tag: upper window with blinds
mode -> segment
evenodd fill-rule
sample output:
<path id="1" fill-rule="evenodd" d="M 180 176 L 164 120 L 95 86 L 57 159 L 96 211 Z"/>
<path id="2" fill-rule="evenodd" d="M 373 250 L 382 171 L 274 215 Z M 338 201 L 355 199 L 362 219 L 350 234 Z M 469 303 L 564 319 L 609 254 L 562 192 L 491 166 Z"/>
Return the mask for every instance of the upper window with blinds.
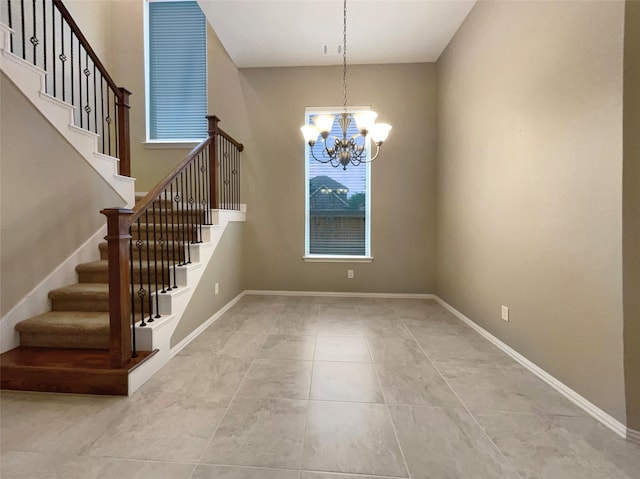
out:
<path id="1" fill-rule="evenodd" d="M 305 149 L 306 179 L 306 199 L 305 258 L 322 260 L 329 259 L 369 258 L 371 254 L 370 239 L 370 163 L 362 163 L 358 166 L 348 165 L 345 169 L 316 161 L 310 154 L 308 145 Z M 328 141 L 335 137 L 342 138 L 342 133 L 337 116 L 343 111 L 339 108 L 331 109 L 308 108 L 306 112 L 305 124 L 312 125 L 315 115 L 330 113 L 336 115 Z M 323 158 L 323 141 L 318 141 L 313 147 L 316 158 Z M 348 133 L 349 137 L 358 134 L 355 122 L 351 122 Z M 355 113 L 357 109 L 349 111 Z"/>
<path id="2" fill-rule="evenodd" d="M 147 138 L 152 141 L 199 141 L 207 137 L 207 80 L 206 19 L 196 1 L 148 1 L 147 44 Z"/>

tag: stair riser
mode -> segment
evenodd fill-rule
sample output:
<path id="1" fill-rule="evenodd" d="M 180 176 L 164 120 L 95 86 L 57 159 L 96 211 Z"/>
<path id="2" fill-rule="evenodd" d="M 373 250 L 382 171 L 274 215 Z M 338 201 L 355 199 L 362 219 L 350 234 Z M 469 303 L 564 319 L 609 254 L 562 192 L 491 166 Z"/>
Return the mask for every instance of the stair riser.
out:
<path id="1" fill-rule="evenodd" d="M 140 283 L 140 282 L 147 283 L 150 281 L 155 284 L 157 271 L 157 281 L 161 285 L 163 276 L 167 282 L 169 273 L 165 262 L 164 268 L 160 267 L 143 268 L 142 274 L 140 274 L 139 268 L 135 266 L 134 273 L 134 281 Z M 80 283 L 108 283 L 108 271 L 106 268 L 102 271 L 81 272 L 77 274 Z M 169 266 L 171 270 L 171 275 L 173 278 L 173 268 Z"/>
<path id="2" fill-rule="evenodd" d="M 178 260 L 178 251 L 180 251 L 183 246 L 182 242 L 176 242 L 178 241 L 165 244 L 162 248 L 158 245 L 155 254 L 158 261 L 160 261 L 164 255 L 165 262 L 168 254 L 169 259 L 171 259 L 172 254 L 176 261 Z M 147 252 L 146 244 L 140 249 L 134 246 L 131 257 L 138 261 L 141 255 L 143 259 L 154 258 L 154 249 L 153 243 L 151 243 Z M 103 261 L 108 259 L 108 250 L 106 244 L 100 246 L 100 257 Z"/>
<path id="3" fill-rule="evenodd" d="M 50 333 L 46 334 L 36 333 L 20 333 L 20 344 L 24 347 L 66 348 L 73 349 L 109 349 L 109 338 L 108 334 L 104 335 L 93 335 L 85 334 L 81 335 L 57 334 Z"/>
<path id="4" fill-rule="evenodd" d="M 97 298 L 93 299 L 83 298 L 74 298 L 72 295 L 64 298 L 58 298 L 52 299 L 52 311 L 75 311 L 98 312 L 109 312 L 109 302 L 108 298 Z M 148 286 L 145 285 L 144 305 L 141 304 L 138 294 L 139 286 L 134 285 L 134 309 L 137 314 L 144 309 L 145 313 L 149 312 Z M 155 311 L 156 305 L 155 297 L 152 295 L 152 311 Z M 154 290 L 156 284 L 151 283 Z"/>
<path id="5" fill-rule="evenodd" d="M 198 230 L 195 228 L 171 228 L 171 225 L 168 230 L 163 230 L 161 234 L 159 230 L 156 230 L 155 240 L 157 241 L 161 238 L 168 240 L 175 240 L 180 242 L 184 239 L 188 241 L 196 241 L 198 238 Z M 144 241 L 154 241 L 154 234 L 151 226 L 148 231 L 143 225 L 140 232 L 137 227 L 133 228 L 131 233 L 134 241 L 140 239 Z M 134 244 L 134 250 L 136 249 L 136 245 Z"/>
<path id="6" fill-rule="evenodd" d="M 176 224 L 205 222 L 206 218 L 204 211 L 200 209 L 196 210 L 191 210 L 187 209 L 183 210 L 170 210 L 168 211 L 163 209 L 162 212 L 156 207 L 156 211 L 149 210 L 147 214 L 143 214 L 140 218 L 141 222 L 146 222 L 166 225 L 167 221 L 171 225 L 172 222 Z"/>
<path id="7" fill-rule="evenodd" d="M 80 311 L 103 312 L 109 312 L 109 302 L 108 297 L 90 298 L 83 297 L 77 298 L 70 296 L 62 298 L 52 298 L 52 311 Z"/>

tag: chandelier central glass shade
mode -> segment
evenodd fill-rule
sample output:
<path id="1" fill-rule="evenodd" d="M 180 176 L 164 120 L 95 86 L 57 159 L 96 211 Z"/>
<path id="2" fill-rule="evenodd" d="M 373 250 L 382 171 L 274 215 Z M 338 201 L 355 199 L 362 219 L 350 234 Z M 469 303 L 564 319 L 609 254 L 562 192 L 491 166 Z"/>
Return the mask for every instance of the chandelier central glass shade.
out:
<path id="1" fill-rule="evenodd" d="M 350 162 L 353 166 L 374 161 L 379 155 L 380 147 L 387 138 L 392 126 L 384 123 L 375 123 L 378 114 L 373 111 L 363 111 L 356 113 L 349 113 L 347 103 L 347 61 L 346 56 L 347 48 L 347 0 L 344 0 L 343 21 L 343 112 L 339 114 L 339 122 L 342 133 L 341 137 L 329 137 L 335 120 L 335 115 L 329 114 L 318 114 L 313 119 L 314 125 L 305 125 L 301 127 L 303 135 L 310 148 L 311 156 L 320 163 L 328 163 L 335 167 L 342 166 L 344 170 Z M 314 152 L 314 146 L 320 137 L 323 143 L 322 154 L 319 159 Z M 376 144 L 376 153 L 367 160 L 367 145 L 370 141 Z M 354 120 L 359 133 L 349 137 L 348 130 L 352 121 Z"/>

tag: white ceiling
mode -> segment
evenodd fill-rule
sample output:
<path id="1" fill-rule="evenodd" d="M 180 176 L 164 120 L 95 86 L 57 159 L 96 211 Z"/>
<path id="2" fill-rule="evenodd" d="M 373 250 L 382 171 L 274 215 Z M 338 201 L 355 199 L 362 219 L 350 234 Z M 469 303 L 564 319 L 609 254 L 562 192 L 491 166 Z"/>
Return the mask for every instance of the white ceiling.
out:
<path id="1" fill-rule="evenodd" d="M 342 55 L 323 56 L 323 44 L 342 44 L 343 2 L 339 0 L 199 0 L 200 6 L 237 67 L 304 66 L 342 64 Z M 347 59 L 349 64 L 370 64 L 432 62 L 436 61 L 477 0 L 348 0 Z"/>

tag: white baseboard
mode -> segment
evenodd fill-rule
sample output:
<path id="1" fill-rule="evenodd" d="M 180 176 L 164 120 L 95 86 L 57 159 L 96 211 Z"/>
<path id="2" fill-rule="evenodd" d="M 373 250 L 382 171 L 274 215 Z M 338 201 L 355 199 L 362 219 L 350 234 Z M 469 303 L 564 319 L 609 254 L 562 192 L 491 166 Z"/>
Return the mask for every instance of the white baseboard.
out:
<path id="1" fill-rule="evenodd" d="M 640 432 L 630 428 L 627 428 L 627 432 L 626 439 L 630 441 L 635 443 L 640 444 Z"/>
<path id="2" fill-rule="evenodd" d="M 434 299 L 445 308 L 480 334 L 527 369 L 544 381 L 594 418 L 610 429 L 622 438 L 628 438 L 630 432 L 625 425 L 589 401 L 528 359 L 497 338 L 439 297 L 435 295 Z"/>
<path id="3" fill-rule="evenodd" d="M 353 292 L 333 292 L 311 291 L 288 291 L 266 290 L 247 290 L 243 293 L 249 295 L 278 296 L 306 296 L 329 297 L 359 297 L 401 299 L 435 299 L 434 294 L 406 293 L 375 293 Z"/>
<path id="4" fill-rule="evenodd" d="M 170 357 L 172 358 L 181 351 L 206 329 L 223 315 L 243 297 L 247 294 L 244 290 L 226 304 L 207 320 L 198 327 L 176 345 L 170 349 Z"/>
<path id="5" fill-rule="evenodd" d="M 98 245 L 106 234 L 106 223 L 69 256 L 37 285 L 16 305 L 0 319 L 0 352 L 5 352 L 19 346 L 19 335 L 14 328 L 16 324 L 25 319 L 48 312 L 50 308 L 50 301 L 47 294 L 52 290 L 77 282 L 77 274 L 75 269 L 78 264 L 96 260 L 100 257 Z"/>

